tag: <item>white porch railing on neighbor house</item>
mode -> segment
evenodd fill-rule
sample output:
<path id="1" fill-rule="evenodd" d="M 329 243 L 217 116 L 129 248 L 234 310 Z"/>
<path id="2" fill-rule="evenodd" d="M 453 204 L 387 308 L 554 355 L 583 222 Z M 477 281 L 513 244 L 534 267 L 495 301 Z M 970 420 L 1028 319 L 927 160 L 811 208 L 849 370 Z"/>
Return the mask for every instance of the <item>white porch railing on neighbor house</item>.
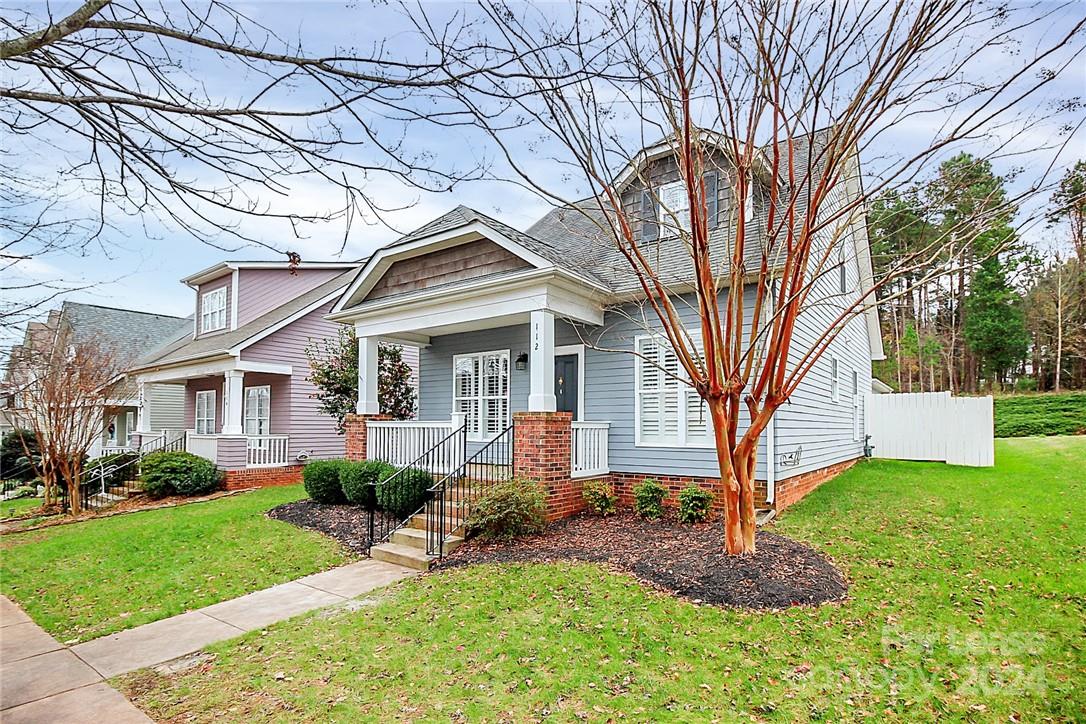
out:
<path id="1" fill-rule="evenodd" d="M 203 457 L 217 463 L 218 436 L 214 434 L 197 434 L 190 431 L 186 439 L 186 452 Z"/>
<path id="2" fill-rule="evenodd" d="M 102 456 L 111 455 L 133 451 L 134 447 L 118 445 L 106 445 L 102 446 L 100 454 Z"/>
<path id="3" fill-rule="evenodd" d="M 607 474 L 609 470 L 608 453 L 608 438 L 609 422 L 575 422 L 572 425 L 571 456 L 571 476 L 575 478 Z"/>
<path id="4" fill-rule="evenodd" d="M 289 435 L 259 435 L 257 436 L 247 436 L 247 467 L 271 467 L 284 466 L 289 463 Z"/>
<path id="5" fill-rule="evenodd" d="M 443 421 L 404 421 L 372 420 L 367 422 L 366 458 L 384 461 L 398 467 L 409 465 L 433 447 L 441 446 L 429 458 L 434 469 L 429 472 L 448 472 L 457 468 L 463 463 L 464 447 L 463 435 L 452 436 L 453 431 L 463 427 L 463 417 L 457 420 Z"/>

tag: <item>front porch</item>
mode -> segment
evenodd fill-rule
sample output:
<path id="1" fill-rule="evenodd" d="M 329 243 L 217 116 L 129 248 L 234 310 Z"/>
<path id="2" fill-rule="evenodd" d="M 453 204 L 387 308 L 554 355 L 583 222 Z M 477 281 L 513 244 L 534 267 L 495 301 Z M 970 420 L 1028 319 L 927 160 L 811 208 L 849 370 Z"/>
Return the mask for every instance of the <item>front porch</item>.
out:
<path id="1" fill-rule="evenodd" d="M 292 370 L 290 366 L 247 361 L 231 358 L 221 362 L 177 367 L 141 374 L 138 379 L 139 397 L 138 432 L 143 440 L 160 440 L 165 444 L 184 438 L 176 447 L 209 460 L 225 472 L 299 466 L 309 457 L 304 450 L 294 450 L 289 432 L 290 418 L 289 402 Z M 154 383 L 184 384 L 184 428 L 162 438 L 150 432 L 152 421 L 147 402 L 147 388 Z"/>

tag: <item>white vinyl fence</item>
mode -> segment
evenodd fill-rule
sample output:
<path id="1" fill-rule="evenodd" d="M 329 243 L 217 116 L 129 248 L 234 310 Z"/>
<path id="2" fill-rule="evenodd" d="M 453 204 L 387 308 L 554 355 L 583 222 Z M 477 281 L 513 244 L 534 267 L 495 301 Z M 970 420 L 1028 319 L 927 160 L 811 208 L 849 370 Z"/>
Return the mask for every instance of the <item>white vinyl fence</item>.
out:
<path id="1" fill-rule="evenodd" d="M 949 464 L 986 467 L 994 465 L 993 401 L 991 397 L 957 398 L 946 392 L 926 393 L 872 394 L 867 397 L 866 419 L 875 458 L 945 461 Z"/>

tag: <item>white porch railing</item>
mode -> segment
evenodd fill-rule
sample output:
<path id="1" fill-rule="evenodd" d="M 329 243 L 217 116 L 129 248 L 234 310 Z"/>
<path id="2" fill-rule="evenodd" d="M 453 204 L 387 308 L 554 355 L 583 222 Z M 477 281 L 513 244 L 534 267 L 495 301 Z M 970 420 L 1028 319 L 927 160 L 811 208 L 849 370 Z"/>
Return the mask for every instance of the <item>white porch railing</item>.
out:
<path id="1" fill-rule="evenodd" d="M 133 451 L 134 448 L 129 446 L 113 445 L 106 445 L 101 448 L 101 456 L 111 455 Z"/>
<path id="2" fill-rule="evenodd" d="M 433 469 L 429 472 L 449 472 L 459 467 L 464 461 L 464 440 L 462 435 L 450 437 L 455 430 L 463 426 L 462 415 L 460 419 L 447 421 L 402 421 L 372 420 L 367 422 L 366 458 L 384 461 L 398 467 L 409 465 L 430 449 L 440 446 L 430 458 Z"/>
<path id="3" fill-rule="evenodd" d="M 601 475 L 609 473 L 608 450 L 608 438 L 609 422 L 575 422 L 572 425 L 571 458 L 571 476 L 575 478 Z"/>
<path id="4" fill-rule="evenodd" d="M 190 432 L 186 439 L 186 451 L 190 453 L 207 459 L 217 463 L 218 436 L 213 434 L 197 434 Z"/>
<path id="5" fill-rule="evenodd" d="M 271 467 L 284 466 L 289 463 L 289 435 L 260 435 L 258 436 L 247 436 L 247 467 Z"/>

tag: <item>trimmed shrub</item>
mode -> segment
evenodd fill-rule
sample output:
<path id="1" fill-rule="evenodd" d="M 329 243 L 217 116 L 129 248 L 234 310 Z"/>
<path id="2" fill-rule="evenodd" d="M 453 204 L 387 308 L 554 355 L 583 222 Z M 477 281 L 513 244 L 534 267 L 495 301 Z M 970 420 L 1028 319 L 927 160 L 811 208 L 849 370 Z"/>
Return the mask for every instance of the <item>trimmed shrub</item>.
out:
<path id="1" fill-rule="evenodd" d="M 97 483 L 99 480 L 96 468 L 106 468 L 113 466 L 119 468 L 139 459 L 139 454 L 134 452 L 121 452 L 90 459 L 83 467 L 83 481 Z M 117 471 L 105 475 L 105 485 L 110 486 L 120 484 L 128 471 Z"/>
<path id="2" fill-rule="evenodd" d="M 407 468 L 397 473 L 381 479 L 376 490 L 378 507 L 394 515 L 400 519 L 404 519 L 419 510 L 425 503 L 430 494 L 429 490 L 434 484 L 434 478 L 424 470 L 416 468 Z"/>
<path id="3" fill-rule="evenodd" d="M 196 496 L 209 493 L 220 487 L 222 480 L 222 475 L 212 462 L 199 456 L 184 452 L 155 452 L 144 456 L 141 465 L 141 480 L 144 491 L 154 497 L 164 497 L 170 495 Z"/>
<path id="4" fill-rule="evenodd" d="M 666 495 L 666 489 L 654 479 L 647 478 L 633 488 L 635 507 L 637 514 L 643 518 L 652 519 L 660 518 L 663 513 L 663 501 Z"/>
<path id="5" fill-rule="evenodd" d="M 332 504 L 341 504 L 346 502 L 340 480 L 340 472 L 350 462 L 342 459 L 331 459 L 310 461 L 303 469 L 303 484 L 308 495 L 314 502 Z"/>
<path id="6" fill-rule="evenodd" d="M 514 478 L 497 483 L 483 495 L 473 501 L 466 525 L 468 534 L 492 538 L 508 539 L 542 532 L 546 524 L 545 511 L 545 495 L 541 486 L 533 480 Z"/>
<path id="7" fill-rule="evenodd" d="M 712 493 L 692 484 L 682 490 L 679 495 L 679 520 L 684 523 L 697 523 L 705 521 L 708 517 L 713 497 Z"/>
<path id="8" fill-rule="evenodd" d="M 598 515 L 605 516 L 614 513 L 617 500 L 612 486 L 604 479 L 586 480 L 583 485 L 582 496 L 591 511 Z"/>
<path id="9" fill-rule="evenodd" d="M 339 470 L 340 482 L 343 493 L 348 502 L 359 505 L 368 510 L 375 509 L 377 504 L 376 495 L 376 486 L 395 471 L 394 467 L 386 462 L 375 460 L 356 462 L 345 462 Z"/>

